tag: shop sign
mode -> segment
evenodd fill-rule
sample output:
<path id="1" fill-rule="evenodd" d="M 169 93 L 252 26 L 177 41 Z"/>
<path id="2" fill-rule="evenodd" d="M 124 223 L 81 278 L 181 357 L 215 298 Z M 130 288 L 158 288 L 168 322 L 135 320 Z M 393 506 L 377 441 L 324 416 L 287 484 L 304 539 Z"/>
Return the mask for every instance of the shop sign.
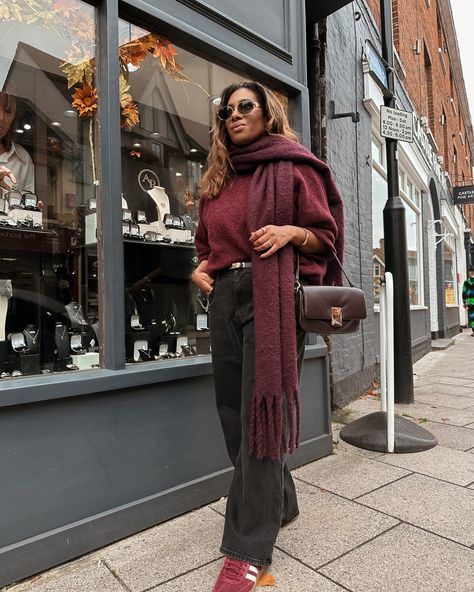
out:
<path id="1" fill-rule="evenodd" d="M 382 136 L 396 140 L 408 142 L 413 142 L 413 112 L 390 108 L 391 107 L 381 106 L 380 111 L 380 131 Z"/>
<path id="2" fill-rule="evenodd" d="M 454 204 L 470 204 L 474 203 L 474 185 L 467 185 L 469 186 L 453 187 L 453 200 Z"/>
<path id="3" fill-rule="evenodd" d="M 451 284 L 445 288 L 445 304 L 447 305 L 451 305 L 456 304 L 454 287 Z"/>

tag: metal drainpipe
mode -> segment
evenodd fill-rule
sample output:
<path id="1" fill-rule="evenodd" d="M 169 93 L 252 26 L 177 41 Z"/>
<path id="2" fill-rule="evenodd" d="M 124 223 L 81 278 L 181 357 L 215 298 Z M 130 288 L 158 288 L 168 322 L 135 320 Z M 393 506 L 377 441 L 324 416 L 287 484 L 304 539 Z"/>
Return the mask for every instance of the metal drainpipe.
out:
<path id="1" fill-rule="evenodd" d="M 312 22 L 309 28 L 310 36 L 308 51 L 308 84 L 310 104 L 311 147 L 312 151 L 317 157 L 321 158 L 321 111 L 320 88 L 320 59 L 321 45 L 319 37 L 319 26 L 318 22 Z"/>
<path id="2" fill-rule="evenodd" d="M 321 41 L 319 35 L 319 24 L 316 20 L 309 24 L 307 31 L 308 35 L 307 57 L 308 63 L 308 85 L 310 105 L 310 118 L 311 150 L 318 158 L 323 159 L 322 132 L 322 128 L 321 121 L 322 117 L 321 98 L 321 69 L 320 65 L 321 53 Z M 332 348 L 330 337 L 322 336 L 327 349 L 327 357 L 331 403 L 334 401 L 334 374 Z"/>

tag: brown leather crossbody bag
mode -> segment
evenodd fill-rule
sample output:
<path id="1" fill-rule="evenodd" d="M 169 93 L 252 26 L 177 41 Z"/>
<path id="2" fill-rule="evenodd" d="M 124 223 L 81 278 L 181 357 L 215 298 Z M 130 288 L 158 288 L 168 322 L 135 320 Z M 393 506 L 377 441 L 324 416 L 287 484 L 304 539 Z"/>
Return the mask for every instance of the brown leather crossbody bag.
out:
<path id="1" fill-rule="evenodd" d="M 322 334 L 338 334 L 351 333 L 357 331 L 361 320 L 366 319 L 366 303 L 363 291 L 352 284 L 335 252 L 332 252 L 350 286 L 332 286 L 304 285 L 299 282 L 299 254 L 297 253 L 296 281 L 295 285 L 296 295 L 296 306 L 297 320 L 304 331 Z"/>

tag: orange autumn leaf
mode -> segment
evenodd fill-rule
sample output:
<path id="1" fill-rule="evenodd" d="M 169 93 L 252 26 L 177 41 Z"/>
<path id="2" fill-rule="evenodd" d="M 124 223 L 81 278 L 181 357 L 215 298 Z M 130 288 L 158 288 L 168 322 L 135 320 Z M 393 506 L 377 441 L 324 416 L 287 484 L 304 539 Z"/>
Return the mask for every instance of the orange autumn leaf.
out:
<path id="1" fill-rule="evenodd" d="M 130 101 L 126 106 L 121 109 L 121 126 L 129 129 L 138 125 L 139 123 L 139 116 L 137 104 L 132 101 Z"/>
<path id="2" fill-rule="evenodd" d="M 275 587 L 276 585 L 276 580 L 275 576 L 267 571 L 265 571 L 259 577 L 257 582 L 257 586 L 265 587 L 268 586 Z"/>
<path id="3" fill-rule="evenodd" d="M 78 111 L 81 117 L 85 116 L 92 117 L 98 106 L 98 98 L 97 89 L 85 83 L 82 87 L 76 89 L 76 92 L 71 96 L 75 99 L 72 104 Z"/>
<path id="4" fill-rule="evenodd" d="M 149 52 L 154 50 L 156 39 L 153 35 L 148 35 L 143 37 L 133 40 L 125 44 L 120 47 L 120 57 L 125 64 L 130 63 L 138 68 L 143 60 L 144 60 Z"/>
<path id="5" fill-rule="evenodd" d="M 175 48 L 167 38 L 161 36 L 157 36 L 155 41 L 157 41 L 153 55 L 156 58 L 160 58 L 161 63 L 163 68 L 167 69 L 167 64 L 175 68 L 175 61 L 174 57 L 177 52 Z"/>

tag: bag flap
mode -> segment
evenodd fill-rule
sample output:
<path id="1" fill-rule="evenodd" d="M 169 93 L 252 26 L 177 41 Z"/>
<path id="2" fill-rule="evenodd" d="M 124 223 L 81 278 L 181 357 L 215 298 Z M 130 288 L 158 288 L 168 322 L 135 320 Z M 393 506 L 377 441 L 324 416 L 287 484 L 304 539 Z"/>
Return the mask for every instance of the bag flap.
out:
<path id="1" fill-rule="evenodd" d="M 303 302 L 303 308 L 304 316 L 309 319 L 330 321 L 333 315 L 332 310 L 334 306 L 342 309 L 342 320 L 362 320 L 366 318 L 366 306 L 365 297 L 363 291 L 357 288 L 336 286 L 301 286 Z"/>

